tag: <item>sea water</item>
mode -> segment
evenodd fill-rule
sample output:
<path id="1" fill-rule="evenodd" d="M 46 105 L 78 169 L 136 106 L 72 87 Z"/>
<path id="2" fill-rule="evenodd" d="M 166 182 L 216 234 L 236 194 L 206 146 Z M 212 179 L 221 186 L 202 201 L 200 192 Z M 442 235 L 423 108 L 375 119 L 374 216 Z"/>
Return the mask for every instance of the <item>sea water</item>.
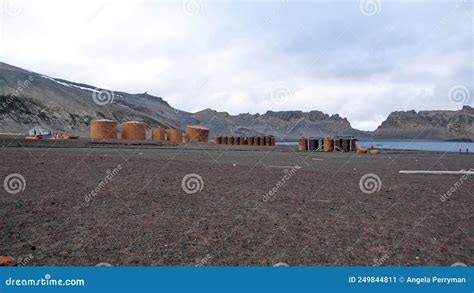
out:
<path id="1" fill-rule="evenodd" d="M 363 146 L 369 148 L 372 146 L 377 149 L 411 150 L 432 151 L 449 152 L 458 152 L 460 151 L 465 153 L 467 149 L 469 152 L 474 152 L 474 142 L 459 142 L 437 141 L 412 141 L 406 140 L 408 141 L 357 141 L 357 146 Z M 277 144 L 282 145 L 297 145 L 299 142 L 294 141 L 290 142 L 277 142 Z"/>

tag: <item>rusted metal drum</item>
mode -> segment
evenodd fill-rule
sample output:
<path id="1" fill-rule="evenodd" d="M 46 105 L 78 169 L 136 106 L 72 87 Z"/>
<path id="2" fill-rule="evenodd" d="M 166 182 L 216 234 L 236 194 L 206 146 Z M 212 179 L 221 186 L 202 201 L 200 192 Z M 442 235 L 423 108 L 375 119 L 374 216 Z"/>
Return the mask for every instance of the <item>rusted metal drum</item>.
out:
<path id="1" fill-rule="evenodd" d="M 229 145 L 233 145 L 234 143 L 234 137 L 232 136 L 227 136 L 227 141 Z"/>
<path id="2" fill-rule="evenodd" d="M 315 151 L 318 147 L 319 140 L 316 138 L 311 137 L 309 138 L 308 139 L 308 151 Z"/>
<path id="3" fill-rule="evenodd" d="M 259 136 L 259 146 L 264 146 L 265 144 L 265 137 L 263 136 Z"/>
<path id="4" fill-rule="evenodd" d="M 228 144 L 228 137 L 226 136 L 222 136 L 221 139 L 221 144 L 225 144 L 224 145 Z"/>
<path id="5" fill-rule="evenodd" d="M 327 152 L 332 152 L 334 150 L 334 146 L 333 144 L 334 142 L 332 138 L 325 138 L 324 141 L 324 151 Z"/>
<path id="6" fill-rule="evenodd" d="M 253 136 L 253 144 L 251 145 L 258 146 L 258 139 L 259 141 L 258 136 Z"/>
<path id="7" fill-rule="evenodd" d="M 308 139 L 307 139 L 303 137 L 299 139 L 298 144 L 298 150 L 300 151 L 304 151 L 308 150 Z"/>
<path id="8" fill-rule="evenodd" d="M 275 146 L 276 144 L 276 140 L 275 136 L 270 136 L 270 144 L 271 146 Z"/>
<path id="9" fill-rule="evenodd" d="M 246 136 L 242 138 L 244 139 L 243 143 L 244 145 L 248 145 L 249 143 L 249 137 Z"/>
<path id="10" fill-rule="evenodd" d="M 243 136 L 239 137 L 239 145 L 245 145 L 245 138 L 246 137 Z"/>
<path id="11" fill-rule="evenodd" d="M 214 144 L 221 144 L 222 142 L 222 137 L 220 136 L 215 136 L 214 139 Z"/>
<path id="12" fill-rule="evenodd" d="M 264 145 L 267 146 L 271 146 L 271 140 L 270 136 L 265 136 L 264 139 Z"/>

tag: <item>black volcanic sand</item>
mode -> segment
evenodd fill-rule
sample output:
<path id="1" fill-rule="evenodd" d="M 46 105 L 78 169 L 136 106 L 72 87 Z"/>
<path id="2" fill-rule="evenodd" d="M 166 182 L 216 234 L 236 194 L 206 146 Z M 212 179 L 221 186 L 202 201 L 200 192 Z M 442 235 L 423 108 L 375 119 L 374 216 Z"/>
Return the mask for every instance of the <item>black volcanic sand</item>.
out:
<path id="1" fill-rule="evenodd" d="M 459 180 L 461 176 L 431 175 L 402 175 L 397 172 L 404 169 L 457 170 L 474 168 L 474 156 L 455 154 L 401 154 L 357 155 L 353 153 L 303 153 L 291 151 L 248 150 L 244 151 L 222 147 L 204 150 L 176 148 L 55 148 L 9 147 L 0 149 L 0 180 L 12 173 L 20 173 L 26 179 L 26 190 L 12 195 L 0 188 L 0 254 L 28 259 L 26 265 L 94 265 L 104 262 L 114 265 L 272 265 L 281 261 L 291 265 L 437 265 L 448 266 L 455 263 L 474 264 L 474 179 L 465 179 L 448 201 L 442 202 L 439 198 Z M 376 173 L 383 182 L 379 192 L 364 194 L 359 187 L 359 178 L 368 173 Z M 183 192 L 181 181 L 188 173 L 198 173 L 204 180 L 203 190 L 193 194 Z M 297 164 L 302 167 L 266 202 L 263 198 L 292 167 Z M 123 168 L 87 203 L 84 199 L 119 163 Z"/>

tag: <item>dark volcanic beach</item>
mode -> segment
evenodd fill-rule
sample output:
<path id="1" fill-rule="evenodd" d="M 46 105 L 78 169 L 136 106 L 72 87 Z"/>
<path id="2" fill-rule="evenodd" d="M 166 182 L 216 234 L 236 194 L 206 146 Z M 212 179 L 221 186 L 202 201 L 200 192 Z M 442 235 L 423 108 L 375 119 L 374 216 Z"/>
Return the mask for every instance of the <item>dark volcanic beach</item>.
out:
<path id="1" fill-rule="evenodd" d="M 27 265 L 95 265 L 103 262 L 113 265 L 237 265 L 273 265 L 282 261 L 290 266 L 309 265 L 424 265 L 450 266 L 456 262 L 474 266 L 474 182 L 472 178 L 462 179 L 460 175 L 401 175 L 398 170 L 468 170 L 474 166 L 473 155 L 437 153 L 383 153 L 376 155 L 348 153 L 311 153 L 297 152 L 294 146 L 252 149 L 248 147 L 200 145 L 185 147 L 166 146 L 88 147 L 69 145 L 65 147 L 23 147 L 9 143 L 0 150 L 0 176 L 4 178 L 13 173 L 21 174 L 25 181 L 25 189 L 14 194 L 0 188 L 0 254 L 27 260 Z M 361 177 L 374 173 L 380 180 L 375 189 L 365 193 L 360 186 Z M 182 186 L 182 180 L 188 174 L 197 174 L 203 180 L 196 185 Z M 446 197 L 446 193 L 454 186 L 456 190 Z"/>

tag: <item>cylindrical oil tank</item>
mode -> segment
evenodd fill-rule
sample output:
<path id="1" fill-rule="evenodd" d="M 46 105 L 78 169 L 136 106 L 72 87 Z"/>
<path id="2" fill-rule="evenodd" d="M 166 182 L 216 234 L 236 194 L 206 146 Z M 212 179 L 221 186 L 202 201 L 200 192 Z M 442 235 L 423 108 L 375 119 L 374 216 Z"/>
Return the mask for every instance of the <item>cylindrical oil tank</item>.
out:
<path id="1" fill-rule="evenodd" d="M 239 137 L 239 145 L 245 145 L 245 138 L 246 137 L 243 136 Z"/>
<path id="2" fill-rule="evenodd" d="M 249 137 L 245 136 L 244 139 L 244 143 L 242 144 L 247 145 L 249 144 Z"/>
<path id="3" fill-rule="evenodd" d="M 234 145 L 239 145 L 240 143 L 240 137 L 239 136 L 235 136 L 234 139 Z"/>
<path id="4" fill-rule="evenodd" d="M 228 136 L 227 139 L 227 141 L 229 145 L 233 145 L 234 143 L 234 137 L 232 136 Z"/>
<path id="5" fill-rule="evenodd" d="M 347 138 L 342 138 L 342 150 L 345 152 L 349 152 L 350 150 L 350 140 Z"/>
<path id="6" fill-rule="evenodd" d="M 352 138 L 350 140 L 350 151 L 356 151 L 357 149 L 356 143 L 356 139 Z"/>
<path id="7" fill-rule="evenodd" d="M 166 140 L 165 129 L 160 127 L 156 128 L 152 128 L 152 132 L 151 130 L 152 136 L 152 141 L 164 141 Z"/>
<path id="8" fill-rule="evenodd" d="M 334 144 L 334 142 L 332 138 L 325 138 L 324 141 L 324 151 L 327 152 L 332 152 L 334 148 L 333 142 Z"/>
<path id="9" fill-rule="evenodd" d="M 267 146 L 271 146 L 271 140 L 270 136 L 265 136 L 264 139 L 264 145 Z"/>
<path id="10" fill-rule="evenodd" d="M 228 137 L 226 136 L 222 136 L 221 139 L 221 144 L 226 144 L 224 145 L 228 144 Z"/>
<path id="11" fill-rule="evenodd" d="M 93 139 L 116 139 L 117 137 L 117 122 L 112 120 L 105 119 L 101 119 L 99 120 L 93 120 L 91 123 L 90 133 L 90 137 Z"/>
<path id="12" fill-rule="evenodd" d="M 313 137 L 309 138 L 308 139 L 308 151 L 315 151 L 318 147 L 318 139 L 317 139 Z"/>
<path id="13" fill-rule="evenodd" d="M 121 139 L 136 140 L 146 140 L 146 125 L 144 122 L 134 121 L 130 121 L 122 123 L 121 128 Z"/>
<path id="14" fill-rule="evenodd" d="M 271 146 L 275 146 L 276 144 L 276 140 L 275 136 L 270 136 L 270 144 Z"/>
<path id="15" fill-rule="evenodd" d="M 265 146 L 265 137 L 264 136 L 260 136 L 259 142 L 259 146 Z"/>
<path id="16" fill-rule="evenodd" d="M 214 144 L 221 144 L 222 142 L 222 137 L 220 136 L 215 136 L 214 139 Z"/>
<path id="17" fill-rule="evenodd" d="M 258 146 L 258 137 L 257 136 L 253 136 L 252 139 L 252 145 L 254 146 Z"/>
<path id="18" fill-rule="evenodd" d="M 182 142 L 183 138 L 183 134 L 181 130 L 182 129 L 167 129 L 166 132 L 167 136 L 167 140 L 173 142 Z"/>
<path id="19" fill-rule="evenodd" d="M 298 150 L 300 151 L 304 151 L 308 150 L 308 139 L 307 139 L 303 137 L 301 137 L 298 142 Z"/>
<path id="20" fill-rule="evenodd" d="M 254 143 L 254 138 L 255 137 L 251 136 L 249 137 L 248 138 L 248 145 L 253 145 Z"/>
<path id="21" fill-rule="evenodd" d="M 187 139 L 188 142 L 208 142 L 209 140 L 209 128 L 207 128 L 197 125 L 191 125 L 186 127 L 186 131 Z"/>

